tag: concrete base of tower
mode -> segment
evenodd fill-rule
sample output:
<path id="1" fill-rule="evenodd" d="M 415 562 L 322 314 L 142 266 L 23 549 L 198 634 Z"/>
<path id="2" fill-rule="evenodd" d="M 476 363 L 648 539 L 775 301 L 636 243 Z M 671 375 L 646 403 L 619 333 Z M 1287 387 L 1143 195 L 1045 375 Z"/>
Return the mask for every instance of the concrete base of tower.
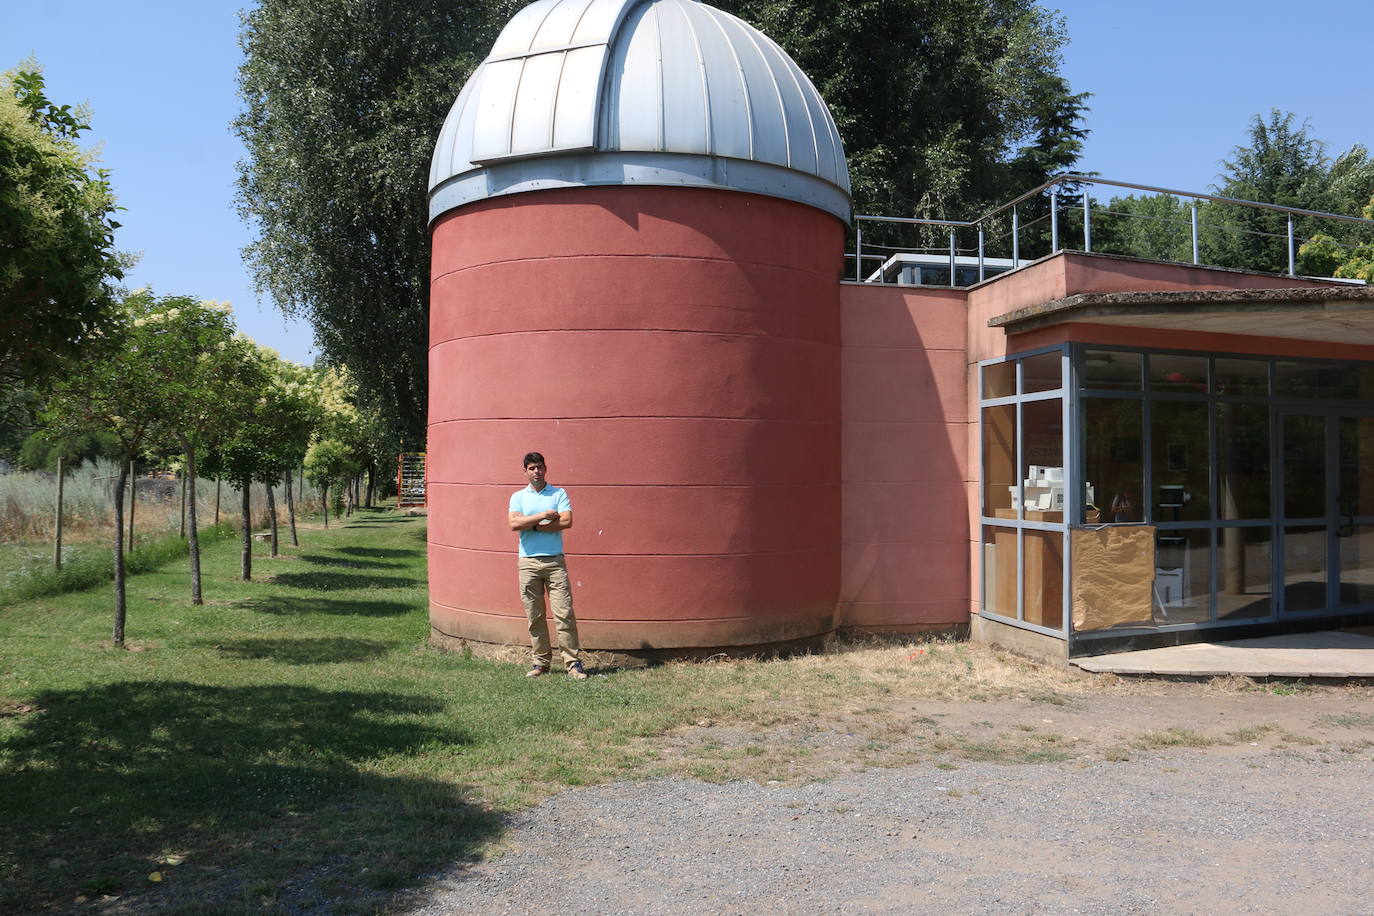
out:
<path id="1" fill-rule="evenodd" d="M 831 646 L 835 637 L 834 630 L 809 637 L 759 644 L 710 647 L 692 647 L 633 649 L 583 649 L 581 654 L 587 670 L 646 667 L 669 661 L 705 661 L 723 659 L 769 658 L 822 652 Z M 497 661 L 527 664 L 530 658 L 529 644 L 494 643 L 449 634 L 431 626 L 430 642 L 437 647 L 452 651 L 467 651 L 479 657 Z M 554 665 L 561 663 L 555 646 Z"/>
<path id="2" fill-rule="evenodd" d="M 646 653 L 675 651 L 675 657 L 686 657 L 701 650 L 724 651 L 724 647 L 752 647 L 780 645 L 827 636 L 835 630 L 834 607 L 830 606 L 823 609 L 796 609 L 784 615 L 750 616 L 707 619 L 671 619 L 667 620 L 584 618 L 578 620 L 579 637 L 583 648 L 597 652 Z M 430 600 L 430 620 L 432 632 L 460 640 L 498 645 L 529 646 L 528 624 L 523 614 L 493 613 L 455 608 Z M 550 635 L 555 636 L 550 619 Z"/>

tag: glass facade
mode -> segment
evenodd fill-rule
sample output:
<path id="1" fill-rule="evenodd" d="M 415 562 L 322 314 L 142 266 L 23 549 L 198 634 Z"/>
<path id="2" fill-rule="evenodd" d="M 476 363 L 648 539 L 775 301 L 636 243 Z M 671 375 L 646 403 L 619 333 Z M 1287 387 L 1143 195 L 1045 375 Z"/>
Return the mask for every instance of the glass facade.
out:
<path id="1" fill-rule="evenodd" d="M 983 366 L 980 374 L 982 463 L 982 610 L 986 614 L 1064 636 L 1065 611 L 1064 564 L 1066 549 L 1066 417 L 1064 391 L 1067 351 L 1062 346 Z"/>
<path id="2" fill-rule="evenodd" d="M 1061 637 L 1245 624 L 1374 611 L 1374 364 L 1077 345 L 1018 354 L 981 367 L 983 614 Z M 1093 568 L 1075 566 L 1073 545 L 1080 536 Z M 1096 599 L 1111 607 L 1083 606 Z"/>

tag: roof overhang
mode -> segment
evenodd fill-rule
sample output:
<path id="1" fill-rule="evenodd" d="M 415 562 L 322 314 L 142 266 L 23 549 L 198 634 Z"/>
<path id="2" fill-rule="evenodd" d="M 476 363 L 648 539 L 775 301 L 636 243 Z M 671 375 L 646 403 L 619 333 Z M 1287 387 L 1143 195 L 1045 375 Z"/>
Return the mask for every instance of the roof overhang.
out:
<path id="1" fill-rule="evenodd" d="M 1256 336 L 1374 346 L 1374 288 L 1362 286 L 1327 285 L 1313 288 L 1095 293 L 1078 294 L 1005 313 L 988 320 L 988 326 L 1003 328 L 1009 336 L 1069 322 L 1185 331 Z"/>

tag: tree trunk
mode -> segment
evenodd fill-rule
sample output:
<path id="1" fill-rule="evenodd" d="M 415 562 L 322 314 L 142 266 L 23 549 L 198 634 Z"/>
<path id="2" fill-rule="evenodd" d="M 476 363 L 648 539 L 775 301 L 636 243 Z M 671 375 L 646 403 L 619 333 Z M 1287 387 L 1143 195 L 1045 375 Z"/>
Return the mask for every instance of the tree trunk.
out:
<path id="1" fill-rule="evenodd" d="M 59 456 L 57 463 L 57 486 L 56 495 L 55 518 L 54 559 L 55 568 L 60 569 L 62 565 L 63 506 L 64 494 L 64 483 L 65 473 L 63 457 Z"/>
<path id="2" fill-rule="evenodd" d="M 251 514 L 250 495 L 251 484 L 244 481 L 241 486 L 242 530 L 241 575 L 241 581 L 251 581 L 252 565 L 252 525 Z"/>
<path id="3" fill-rule="evenodd" d="M 215 527 L 220 523 L 220 508 L 221 486 L 222 480 L 218 477 L 216 477 L 215 511 L 214 520 Z"/>
<path id="4" fill-rule="evenodd" d="M 127 542 L 129 552 L 133 551 L 135 544 L 136 485 L 136 475 L 134 471 L 134 463 L 131 459 L 129 463 L 129 510 L 128 533 Z"/>
<path id="5" fill-rule="evenodd" d="M 270 521 L 270 543 L 271 547 L 270 556 L 274 558 L 279 555 L 279 545 L 278 518 L 272 484 L 269 480 L 266 484 L 266 495 L 267 509 Z"/>
<path id="6" fill-rule="evenodd" d="M 181 496 L 180 529 L 180 535 L 182 539 L 186 539 L 186 513 L 187 491 L 187 477 L 184 470 L 181 479 Z"/>
<path id="7" fill-rule="evenodd" d="M 375 491 L 375 474 L 376 468 L 375 463 L 369 463 L 367 470 L 367 481 L 366 485 L 364 506 L 369 509 L 373 508 L 373 503 Z"/>
<path id="8" fill-rule="evenodd" d="M 284 487 L 287 505 L 288 517 L 293 546 L 299 546 L 296 524 L 294 501 L 292 493 L 292 471 L 288 468 L 284 473 L 285 487 Z"/>
<path id="9" fill-rule="evenodd" d="M 342 483 L 345 489 L 344 498 L 344 518 L 351 517 L 353 508 L 353 495 L 355 478 L 350 477 Z"/>
<path id="10" fill-rule="evenodd" d="M 189 445 L 184 449 L 187 465 L 186 470 L 191 496 L 188 508 L 189 514 L 189 550 L 192 598 L 193 605 L 203 605 L 202 580 L 196 509 L 196 481 L 195 448 Z"/>
<path id="11" fill-rule="evenodd" d="M 321 493 L 323 505 L 324 519 L 324 526 L 327 530 L 329 521 L 328 506 L 328 485 L 327 483 L 321 488 Z"/>
<path id="12" fill-rule="evenodd" d="M 123 517 L 124 487 L 128 472 L 128 461 L 121 461 L 119 476 L 114 492 L 114 507 L 115 517 L 113 549 L 115 602 L 113 632 L 113 642 L 116 647 L 123 648 L 125 640 L 126 598 L 126 582 L 124 556 L 124 540 Z"/>

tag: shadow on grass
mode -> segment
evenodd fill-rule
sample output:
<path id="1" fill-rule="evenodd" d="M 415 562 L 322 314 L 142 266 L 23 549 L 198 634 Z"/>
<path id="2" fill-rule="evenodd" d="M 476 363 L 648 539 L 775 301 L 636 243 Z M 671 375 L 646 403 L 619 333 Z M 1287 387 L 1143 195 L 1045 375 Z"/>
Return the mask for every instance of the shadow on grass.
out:
<path id="1" fill-rule="evenodd" d="M 234 606 L 253 612 L 281 615 L 295 615 L 318 614 L 344 616 L 382 617 L 398 616 L 416 611 L 417 605 L 399 601 L 353 600 L 302 596 L 286 598 L 256 598 L 237 601 Z"/>
<path id="2" fill-rule="evenodd" d="M 337 572 L 311 571 L 307 572 L 291 572 L 275 574 L 271 581 L 276 585 L 310 591 L 326 591 L 360 589 L 377 589 L 414 587 L 419 584 L 415 578 L 409 577 Z"/>
<path id="3" fill-rule="evenodd" d="M 270 660 L 292 665 L 307 665 L 365 661 L 378 658 L 390 652 L 392 647 L 386 643 L 373 640 L 339 637 L 318 638 L 248 639 L 217 643 L 213 646 L 224 655 L 245 660 Z"/>
<path id="4" fill-rule="evenodd" d="M 422 720 L 440 710 L 438 701 L 395 693 L 326 690 L 288 685 L 225 687 L 176 682 L 127 682 L 39 694 L 0 748 L 0 912 L 29 912 L 71 904 L 77 895 L 122 894 L 123 903 L 157 910 L 172 904 L 321 911 L 343 904 L 356 911 L 380 909 L 386 894 L 423 872 L 469 858 L 501 829 L 498 818 L 467 803 L 459 787 L 421 777 L 378 774 L 377 762 L 435 744 L 463 745 L 467 736 L 452 727 Z M 155 870 L 164 878 L 159 884 L 148 879 Z"/>
<path id="5" fill-rule="evenodd" d="M 385 568 L 389 569 L 404 568 L 405 564 L 401 563 L 375 559 L 348 559 L 312 554 L 300 554 L 299 559 L 311 564 L 330 567 L 354 569 L 375 568 Z"/>
<path id="6" fill-rule="evenodd" d="M 334 548 L 334 552 L 341 554 L 368 559 L 381 558 L 414 558 L 420 556 L 423 552 L 417 549 L 373 548 L 371 547 L 346 546 Z"/>

